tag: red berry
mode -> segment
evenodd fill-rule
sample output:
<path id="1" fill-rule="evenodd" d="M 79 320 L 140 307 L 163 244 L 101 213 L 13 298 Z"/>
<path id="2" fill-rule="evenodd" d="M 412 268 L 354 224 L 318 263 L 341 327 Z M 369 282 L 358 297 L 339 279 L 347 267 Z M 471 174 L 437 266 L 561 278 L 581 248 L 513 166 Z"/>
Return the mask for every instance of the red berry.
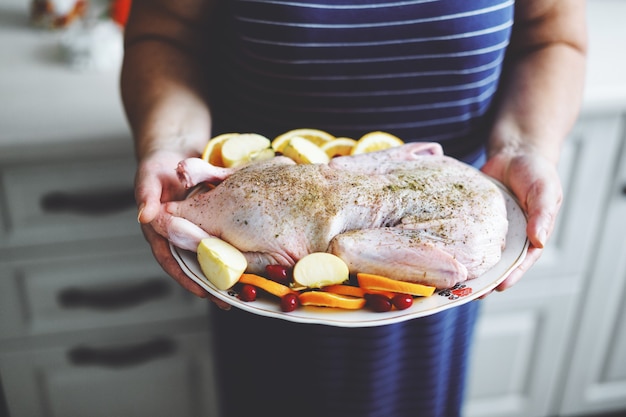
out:
<path id="1" fill-rule="evenodd" d="M 370 308 L 376 312 L 385 312 L 390 311 L 392 307 L 392 303 L 390 299 L 384 295 L 380 294 L 367 294 L 366 296 L 367 304 Z"/>
<path id="2" fill-rule="evenodd" d="M 405 294 L 399 294 L 401 293 L 394 295 L 391 300 L 392 304 L 399 310 L 403 310 L 408 308 L 412 306 L 413 302 L 413 298 L 411 295 Z"/>
<path id="3" fill-rule="evenodd" d="M 282 299 L 281 300 L 280 304 L 282 312 L 290 312 L 295 310 L 299 305 L 299 300 L 297 294 L 293 293 L 289 293 L 280 298 Z"/>
<path id="4" fill-rule="evenodd" d="M 285 285 L 289 285 L 292 279 L 292 268 L 282 265 L 275 264 L 271 265 L 266 265 L 265 269 L 267 278 L 282 284 Z"/>
<path id="5" fill-rule="evenodd" d="M 256 298 L 257 294 L 257 290 L 255 286 L 248 284 L 244 284 L 241 288 L 238 295 L 238 298 L 243 301 L 246 302 L 254 301 Z"/>

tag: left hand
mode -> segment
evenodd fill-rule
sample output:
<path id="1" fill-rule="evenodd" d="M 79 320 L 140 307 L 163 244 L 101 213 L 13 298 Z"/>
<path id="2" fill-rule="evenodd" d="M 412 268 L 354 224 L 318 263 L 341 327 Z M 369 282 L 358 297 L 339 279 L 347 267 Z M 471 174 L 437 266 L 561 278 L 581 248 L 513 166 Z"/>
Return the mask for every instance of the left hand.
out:
<path id="1" fill-rule="evenodd" d="M 165 272 L 175 279 L 181 286 L 195 295 L 202 298 L 207 297 L 222 309 L 226 310 L 230 309 L 230 305 L 220 300 L 209 293 L 185 274 L 171 253 L 169 243 L 165 237 L 160 235 L 153 226 L 162 210 L 162 203 L 183 199 L 186 192 L 177 177 L 175 169 L 179 161 L 188 156 L 178 151 L 159 150 L 148 153 L 139 160 L 138 168 L 135 183 L 135 195 L 139 207 L 138 220 L 145 238 L 150 245 L 154 256 Z"/>
<path id="2" fill-rule="evenodd" d="M 503 291 L 509 288 L 519 281 L 523 275 L 540 257 L 544 247 L 554 228 L 563 197 L 562 187 L 556 165 L 532 148 L 522 148 L 514 150 L 503 150 L 491 156 L 481 170 L 488 175 L 498 180 L 511 190 L 519 202 L 527 217 L 527 227 L 526 231 L 530 242 L 530 246 L 526 257 L 518 267 L 497 287 L 495 291 Z"/>

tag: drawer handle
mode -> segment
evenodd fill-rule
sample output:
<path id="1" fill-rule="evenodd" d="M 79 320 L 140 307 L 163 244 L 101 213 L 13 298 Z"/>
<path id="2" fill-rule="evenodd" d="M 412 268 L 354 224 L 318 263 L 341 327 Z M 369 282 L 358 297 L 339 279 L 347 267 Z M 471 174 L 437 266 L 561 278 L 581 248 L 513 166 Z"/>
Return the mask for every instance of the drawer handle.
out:
<path id="1" fill-rule="evenodd" d="M 42 209 L 46 212 L 56 213 L 63 212 L 74 213 L 91 216 L 110 214 L 126 210 L 135 206 L 134 190 L 131 187 L 126 189 L 112 190 L 100 190 L 76 192 L 67 192 L 57 191 L 51 192 L 43 196 L 40 202 Z"/>
<path id="2" fill-rule="evenodd" d="M 176 344 L 172 339 L 166 338 L 158 338 L 150 341 L 127 346 L 115 347 L 99 348 L 84 346 L 75 347 L 68 352 L 68 358 L 71 363 L 78 366 L 98 366 L 111 368 L 128 367 L 142 364 L 148 362 L 171 356 L 176 352 L 177 348 Z"/>
<path id="3" fill-rule="evenodd" d="M 61 306 L 65 308 L 78 308 L 83 307 L 102 310 L 111 310 L 127 308 L 167 296 L 171 291 L 171 285 L 164 280 L 155 278 L 133 285 L 126 285 L 121 287 L 106 289 L 92 289 L 68 288 L 61 291 L 58 295 L 58 301 Z"/>

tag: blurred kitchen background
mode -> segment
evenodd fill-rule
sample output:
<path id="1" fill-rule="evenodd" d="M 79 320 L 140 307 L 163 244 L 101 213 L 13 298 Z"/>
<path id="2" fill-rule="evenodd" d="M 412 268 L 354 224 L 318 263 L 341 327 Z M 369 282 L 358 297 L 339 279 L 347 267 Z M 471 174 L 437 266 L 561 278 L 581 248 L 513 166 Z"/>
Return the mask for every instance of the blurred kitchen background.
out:
<path id="1" fill-rule="evenodd" d="M 23 417 L 149 416 L 154 417 L 216 417 L 206 300 L 198 300 L 178 287 L 155 263 L 137 225 L 132 186 L 135 167 L 130 136 L 118 92 L 125 1 L 53 1 L 1 0 L 0 11 L 0 416 Z M 626 58 L 626 0 L 588 0 L 591 49 L 583 112 L 565 147 L 560 169 L 566 195 L 558 227 L 540 263 L 512 290 L 485 299 L 472 358 L 466 417 L 524 417 L 626 415 Z M 62 16 L 52 16 L 46 2 L 63 6 Z M 33 2 L 41 6 L 32 14 Z"/>

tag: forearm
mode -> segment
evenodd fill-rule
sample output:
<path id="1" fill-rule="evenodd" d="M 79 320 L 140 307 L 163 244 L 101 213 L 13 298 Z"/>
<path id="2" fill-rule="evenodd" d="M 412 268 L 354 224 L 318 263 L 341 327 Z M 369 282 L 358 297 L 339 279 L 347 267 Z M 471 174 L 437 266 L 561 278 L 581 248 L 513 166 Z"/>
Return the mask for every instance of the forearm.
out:
<path id="1" fill-rule="evenodd" d="M 496 113 L 489 143 L 490 154 L 505 151 L 514 151 L 521 148 L 537 151 L 552 162 L 557 163 L 562 142 L 577 118 L 582 98 L 585 61 L 584 55 L 579 51 L 563 45 L 557 45 L 531 53 L 515 66 L 509 74 L 503 88 L 503 98 Z"/>
<path id="2" fill-rule="evenodd" d="M 170 18 L 173 23 L 159 21 L 159 13 L 154 11 L 154 6 L 149 6 L 139 3 L 128 24 L 126 36 L 126 47 L 121 79 L 122 100 L 135 140 L 137 157 L 141 158 L 151 152 L 158 150 L 171 150 L 188 155 L 198 154 L 210 136 L 211 122 L 210 111 L 206 100 L 202 69 L 196 57 L 196 48 L 193 30 L 178 30 L 177 26 L 183 26 L 186 22 Z"/>
<path id="3" fill-rule="evenodd" d="M 123 100 L 127 115 L 135 140 L 137 156 L 140 158 L 149 152 L 159 149 L 171 149 L 190 154 L 201 151 L 202 143 L 206 143 L 210 134 L 210 113 L 204 98 L 198 93 L 199 87 L 188 67 L 183 69 L 181 53 L 175 50 L 163 51 L 163 46 L 150 42 L 142 42 L 131 47 L 126 55 L 121 80 Z M 173 67 L 170 63 L 178 63 Z"/>
<path id="4" fill-rule="evenodd" d="M 499 96 L 498 108 L 495 114 L 493 127 L 489 140 L 490 155 L 502 152 L 515 152 L 522 150 L 539 153 L 553 163 L 558 161 L 561 145 L 577 118 L 581 104 L 585 72 L 586 41 L 584 15 L 582 11 L 573 11 L 574 7 L 568 3 L 568 14 L 560 20 L 552 17 L 531 19 L 526 27 L 522 25 L 512 43 L 507 66 Z"/>

